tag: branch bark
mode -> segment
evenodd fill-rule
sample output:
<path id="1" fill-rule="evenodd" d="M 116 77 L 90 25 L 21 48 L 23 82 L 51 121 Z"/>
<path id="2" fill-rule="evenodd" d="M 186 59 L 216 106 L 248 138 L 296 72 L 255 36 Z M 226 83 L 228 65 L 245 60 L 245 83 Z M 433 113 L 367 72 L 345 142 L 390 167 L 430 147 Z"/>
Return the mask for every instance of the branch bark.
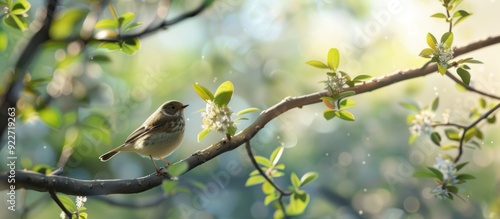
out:
<path id="1" fill-rule="evenodd" d="M 49 176 L 29 171 L 16 170 L 16 189 L 23 188 L 42 192 L 46 192 L 51 190 L 71 195 L 90 196 L 94 195 L 139 193 L 150 189 L 160 185 L 165 178 L 154 173 L 137 179 L 86 180 L 80 180 L 62 176 Z M 320 102 L 319 98 L 327 95 L 327 91 L 322 91 L 301 96 L 293 97 L 288 97 L 268 109 L 263 111 L 256 120 L 252 124 L 236 135 L 232 137 L 230 141 L 223 140 L 195 153 L 179 162 L 186 162 L 188 165 L 188 171 L 218 156 L 223 153 L 230 151 L 240 146 L 251 139 L 269 122 L 280 115 L 289 110 Z M 425 67 L 396 72 L 387 76 L 380 77 L 348 89 L 356 92 L 356 95 L 368 92 L 406 80 L 427 75 L 437 70 L 436 63 Z M 465 46 L 454 49 L 456 56 L 462 55 L 469 52 L 495 44 L 500 43 L 500 35 L 474 42 Z M 0 175 L 0 190 L 8 189 L 7 179 L 8 177 L 8 172 L 2 172 Z"/>

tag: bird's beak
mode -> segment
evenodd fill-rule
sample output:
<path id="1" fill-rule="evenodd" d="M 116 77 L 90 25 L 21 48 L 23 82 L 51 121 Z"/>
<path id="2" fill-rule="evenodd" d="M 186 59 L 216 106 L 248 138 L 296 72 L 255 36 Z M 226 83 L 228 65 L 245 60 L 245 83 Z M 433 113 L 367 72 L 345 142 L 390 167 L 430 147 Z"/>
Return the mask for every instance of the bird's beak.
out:
<path id="1" fill-rule="evenodd" d="M 183 105 L 182 108 L 183 109 L 189 106 L 190 105 Z"/>

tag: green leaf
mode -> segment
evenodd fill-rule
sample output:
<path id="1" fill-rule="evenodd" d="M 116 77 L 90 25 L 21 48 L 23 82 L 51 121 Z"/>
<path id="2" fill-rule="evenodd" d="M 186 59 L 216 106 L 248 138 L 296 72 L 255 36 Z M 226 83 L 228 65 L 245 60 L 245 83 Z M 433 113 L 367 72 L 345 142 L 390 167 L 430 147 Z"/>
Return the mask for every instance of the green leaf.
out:
<path id="1" fill-rule="evenodd" d="M 279 195 L 275 193 L 270 193 L 272 194 L 268 194 L 265 198 L 264 203 L 266 206 L 270 203 L 279 198 Z"/>
<path id="2" fill-rule="evenodd" d="M 8 39 L 6 34 L 1 28 L 0 30 L 0 52 L 5 50 L 7 47 L 8 43 Z"/>
<path id="3" fill-rule="evenodd" d="M 455 186 L 447 186 L 446 189 L 451 193 L 456 194 L 458 192 L 458 188 Z M 451 195 L 450 197 L 452 197 Z"/>
<path id="4" fill-rule="evenodd" d="M 445 44 L 447 48 L 451 48 L 453 41 L 453 33 L 451 32 L 446 32 L 448 33 L 444 33 L 441 38 L 441 42 Z"/>
<path id="5" fill-rule="evenodd" d="M 432 167 L 427 167 L 434 175 L 435 177 L 441 180 L 443 179 L 443 174 L 438 170 Z"/>
<path id="6" fill-rule="evenodd" d="M 274 194 L 276 190 L 275 189 L 272 185 L 272 184 L 267 181 L 265 181 L 262 185 L 262 189 L 263 193 L 267 195 L 270 194 Z"/>
<path id="7" fill-rule="evenodd" d="M 135 14 L 132 12 L 125 12 L 127 13 L 123 13 L 118 19 L 118 21 L 119 27 L 123 27 L 129 23 L 135 18 Z"/>
<path id="8" fill-rule="evenodd" d="M 199 98 L 203 99 L 205 101 L 212 101 L 214 100 L 214 96 L 211 91 L 204 87 L 205 86 L 200 85 L 197 83 L 193 84 L 194 91 L 201 97 Z"/>
<path id="9" fill-rule="evenodd" d="M 56 195 L 61 202 L 62 204 L 68 211 L 73 212 L 76 210 L 76 206 L 72 199 L 71 200 L 68 196 L 60 194 L 58 194 Z"/>
<path id="10" fill-rule="evenodd" d="M 236 126 L 229 126 L 227 129 L 227 134 L 231 135 L 229 136 L 233 136 L 235 135 L 237 130 Z"/>
<path id="11" fill-rule="evenodd" d="M 460 174 L 456 176 L 456 179 L 461 180 L 467 180 L 473 179 L 477 178 L 472 175 L 468 174 Z"/>
<path id="12" fill-rule="evenodd" d="M 340 119 L 348 121 L 355 121 L 355 118 L 353 114 L 345 110 L 338 110 L 340 111 L 335 111 L 336 117 L 337 115 Z"/>
<path id="13" fill-rule="evenodd" d="M 468 164 L 468 162 L 464 162 L 464 163 L 459 164 L 455 166 L 456 171 L 458 172 L 460 170 Z"/>
<path id="14" fill-rule="evenodd" d="M 322 69 L 328 69 L 329 67 L 327 65 L 320 61 L 314 60 L 312 60 L 305 63 L 307 64 L 314 67 Z"/>
<path id="15" fill-rule="evenodd" d="M 343 99 L 339 104 L 339 108 L 342 109 L 346 109 L 350 107 L 355 105 L 357 103 L 354 100 L 350 99 Z"/>
<path id="16" fill-rule="evenodd" d="M 199 133 L 197 137 L 197 141 L 200 142 L 204 137 L 211 132 L 211 130 L 207 128 L 206 128 L 201 131 Z"/>
<path id="17" fill-rule="evenodd" d="M 60 111 L 55 108 L 51 107 L 50 107 L 40 110 L 38 113 L 39 116 L 44 123 L 50 127 L 55 129 L 59 129 L 61 127 L 62 123 L 62 116 L 60 112 Z"/>
<path id="18" fill-rule="evenodd" d="M 328 109 L 324 111 L 323 114 L 324 118 L 327 120 L 329 120 L 335 117 L 336 115 L 336 110 Z"/>
<path id="19" fill-rule="evenodd" d="M 419 106 L 417 106 L 419 105 L 413 102 L 400 102 L 399 105 L 409 110 L 415 111 L 418 112 L 421 110 Z"/>
<path id="20" fill-rule="evenodd" d="M 296 173 L 294 172 L 292 172 L 290 176 L 290 179 L 293 187 L 295 188 L 299 188 L 300 186 L 300 181 Z"/>
<path id="21" fill-rule="evenodd" d="M 421 178 L 435 178 L 436 176 L 435 177 L 434 173 L 426 171 L 415 171 L 413 175 L 414 177 Z"/>
<path id="22" fill-rule="evenodd" d="M 427 42 L 427 43 L 432 50 L 435 51 L 436 51 L 436 47 L 437 41 L 435 37 L 430 33 L 428 33 L 426 38 Z"/>
<path id="23" fill-rule="evenodd" d="M 254 158 L 258 164 L 259 164 L 265 167 L 270 167 L 272 164 L 270 160 L 262 156 L 254 156 Z"/>
<path id="24" fill-rule="evenodd" d="M 135 22 L 137 23 L 133 23 L 127 26 L 127 27 L 122 30 L 123 33 L 127 32 L 133 29 L 142 25 L 142 22 Z"/>
<path id="25" fill-rule="evenodd" d="M 462 68 L 458 68 L 457 70 L 457 74 L 459 75 L 462 80 L 463 83 L 467 85 L 471 84 L 470 83 L 470 77 L 471 77 L 469 72 L 466 70 Z"/>
<path id="26" fill-rule="evenodd" d="M 121 46 L 121 50 L 126 54 L 131 55 L 135 54 L 140 48 L 141 45 L 138 37 L 135 37 L 124 40 L 124 41 Z"/>
<path id="27" fill-rule="evenodd" d="M 491 116 L 493 117 L 488 117 L 487 120 L 488 123 L 493 124 L 496 122 L 496 115 Z"/>
<path id="28" fill-rule="evenodd" d="M 359 75 L 355 77 L 351 80 L 354 82 L 359 82 L 371 79 L 372 77 L 369 75 Z"/>
<path id="29" fill-rule="evenodd" d="M 460 10 L 456 11 L 453 15 L 453 17 L 461 17 L 471 15 L 471 14 L 464 10 Z"/>
<path id="30" fill-rule="evenodd" d="M 50 27 L 49 33 L 52 38 L 57 39 L 64 39 L 69 37 L 72 35 L 80 34 L 76 31 L 79 30 L 78 26 L 82 23 L 85 17 L 88 13 L 89 10 L 78 8 L 63 10 L 60 15 L 57 16 Z"/>
<path id="31" fill-rule="evenodd" d="M 237 113 L 238 116 L 241 115 L 253 112 L 261 111 L 259 109 L 254 107 L 255 108 L 249 108 L 242 110 Z"/>
<path id="32" fill-rule="evenodd" d="M 189 166 L 187 162 L 181 162 L 173 165 L 169 165 L 167 170 L 170 175 L 175 177 L 178 176 L 182 175 L 184 173 L 188 170 Z"/>
<path id="33" fill-rule="evenodd" d="M 102 19 L 96 23 L 94 27 L 100 29 L 113 29 L 118 28 L 119 25 L 117 20 L 113 19 Z"/>
<path id="34" fill-rule="evenodd" d="M 245 184 L 246 187 L 260 184 L 266 181 L 266 179 L 261 175 L 255 175 L 257 176 L 253 176 L 249 177 Z"/>
<path id="35" fill-rule="evenodd" d="M 270 157 L 270 161 L 274 167 L 277 164 L 281 157 L 284 151 L 284 147 L 282 146 L 277 147 L 273 152 L 272 152 Z"/>
<path id="36" fill-rule="evenodd" d="M 464 142 L 468 142 L 471 139 L 476 136 L 476 131 L 478 130 L 474 127 L 472 128 L 471 128 L 465 132 L 464 141 Z"/>
<path id="37" fill-rule="evenodd" d="M 28 28 L 28 23 L 26 19 L 20 15 L 12 15 L 8 16 L 5 16 L 3 20 L 3 22 L 7 25 L 11 27 L 19 30 L 24 31 Z"/>
<path id="38" fill-rule="evenodd" d="M 463 20 L 471 15 L 472 14 L 470 14 L 467 12 L 463 10 L 460 10 L 454 13 L 456 14 L 457 12 L 462 16 L 456 20 L 458 21 L 455 21 L 454 26 L 455 26 L 459 23 L 463 21 Z"/>
<path id="39" fill-rule="evenodd" d="M 447 70 L 448 69 L 443 66 L 439 64 L 438 65 L 438 72 L 442 75 L 444 75 L 446 72 Z"/>
<path id="40" fill-rule="evenodd" d="M 408 143 L 410 144 L 410 145 L 414 143 L 414 142 L 418 137 L 418 135 L 413 134 L 411 135 L 410 135 Z"/>
<path id="41" fill-rule="evenodd" d="M 470 59 L 468 60 L 466 60 L 465 63 L 478 64 L 482 64 L 484 63 L 478 60 Z"/>
<path id="42" fill-rule="evenodd" d="M 355 95 L 357 93 L 354 91 L 345 91 L 335 96 L 334 99 L 336 100 L 345 98 L 349 96 Z"/>
<path id="43" fill-rule="evenodd" d="M 102 43 L 97 47 L 101 48 L 111 50 L 111 51 L 120 49 L 120 45 L 118 43 L 114 42 L 106 42 Z"/>
<path id="44" fill-rule="evenodd" d="M 177 185 L 177 181 L 171 180 L 164 180 L 162 184 L 163 191 L 167 194 L 172 194 L 176 185 Z"/>
<path id="45" fill-rule="evenodd" d="M 431 17 L 438 18 L 445 18 L 446 20 L 447 16 L 445 14 L 441 13 L 436 13 L 432 15 L 431 16 Z"/>
<path id="46" fill-rule="evenodd" d="M 432 49 L 430 48 L 426 48 L 424 49 L 420 52 L 419 56 L 426 58 L 431 58 L 433 55 L 435 51 Z"/>
<path id="47" fill-rule="evenodd" d="M 316 172 L 308 172 L 302 176 L 300 180 L 300 186 L 298 187 L 302 187 L 318 178 L 319 174 Z"/>
<path id="48" fill-rule="evenodd" d="M 99 63 L 108 63 L 112 60 L 107 55 L 103 54 L 99 54 L 95 55 L 91 57 L 90 58 L 91 61 Z"/>
<path id="49" fill-rule="evenodd" d="M 285 173 L 278 171 L 272 171 L 271 175 L 273 178 L 277 178 L 285 175 L 283 174 Z"/>
<path id="50" fill-rule="evenodd" d="M 286 211 L 288 215 L 293 216 L 299 215 L 303 213 L 308 205 L 309 203 L 309 194 L 305 193 L 301 194 L 295 193 L 293 193 L 290 198 L 290 202 L 286 208 Z"/>
<path id="51" fill-rule="evenodd" d="M 441 138 L 440 134 L 436 132 L 432 132 L 430 136 L 431 139 L 433 143 L 437 145 L 438 146 L 440 146 Z"/>
<path id="52" fill-rule="evenodd" d="M 10 10 L 10 14 L 15 15 L 21 15 L 25 13 L 30 9 L 31 5 L 28 1 L 26 1 L 20 0 L 22 1 L 18 1 L 15 3 L 14 4 Z"/>
<path id="53" fill-rule="evenodd" d="M 487 105 L 487 101 L 483 98 L 481 98 L 483 97 L 479 98 L 479 106 L 484 109 L 485 109 Z"/>
<path id="54" fill-rule="evenodd" d="M 234 89 L 232 82 L 228 81 L 226 81 L 219 86 L 215 93 L 214 102 L 217 106 L 222 107 L 226 107 L 227 105 L 230 101 L 232 97 Z"/>
<path id="55" fill-rule="evenodd" d="M 447 150 L 454 149 L 458 148 L 458 146 L 453 144 L 449 144 L 441 146 L 442 151 L 443 150 Z"/>
<path id="56" fill-rule="evenodd" d="M 434 98 L 431 104 L 431 109 L 432 111 L 436 111 L 439 105 L 439 97 L 435 97 L 437 98 Z"/>
<path id="57" fill-rule="evenodd" d="M 340 58 L 339 52 L 337 48 L 333 48 L 329 50 L 327 57 L 327 62 L 328 66 L 332 71 L 336 71 L 338 69 Z"/>
<path id="58" fill-rule="evenodd" d="M 456 141 L 459 141 L 460 139 L 460 137 L 458 131 L 453 129 L 447 129 L 446 128 L 445 133 L 448 139 Z"/>

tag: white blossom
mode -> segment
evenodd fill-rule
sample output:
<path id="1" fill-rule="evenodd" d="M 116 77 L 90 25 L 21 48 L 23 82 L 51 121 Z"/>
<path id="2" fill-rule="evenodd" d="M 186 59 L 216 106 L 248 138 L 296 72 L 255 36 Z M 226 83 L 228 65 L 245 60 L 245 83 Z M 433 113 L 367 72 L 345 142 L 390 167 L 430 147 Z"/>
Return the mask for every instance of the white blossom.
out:
<path id="1" fill-rule="evenodd" d="M 445 181 L 445 183 L 448 179 L 452 184 L 456 184 L 458 181 L 454 176 L 456 172 L 454 163 L 448 159 L 444 159 L 440 156 L 439 155 L 436 159 L 436 163 L 433 167 L 439 170 L 443 175 L 443 181 Z"/>
<path id="2" fill-rule="evenodd" d="M 344 86 L 346 85 L 347 79 L 341 73 L 337 72 L 334 76 L 328 75 L 327 80 L 326 82 L 325 80 L 326 88 L 331 96 L 336 95 L 344 91 Z"/>
<path id="3" fill-rule="evenodd" d="M 448 62 L 452 59 L 453 59 L 453 50 L 443 43 L 441 42 L 442 43 L 438 43 L 436 46 L 437 51 L 436 51 L 439 62 L 439 64 L 445 68 L 449 67 L 448 66 Z"/>
<path id="4" fill-rule="evenodd" d="M 212 131 L 217 131 L 223 133 L 228 133 L 228 129 L 234 129 L 236 128 L 231 118 L 232 112 L 229 107 L 221 107 L 217 106 L 214 102 L 209 100 L 206 105 L 206 108 L 204 112 L 202 112 L 203 123 L 202 128 L 204 129 L 208 129 Z"/>
<path id="5" fill-rule="evenodd" d="M 85 202 L 87 201 L 87 197 L 85 196 L 77 196 L 76 199 L 76 205 L 77 209 L 83 207 Z"/>
<path id="6" fill-rule="evenodd" d="M 445 188 L 443 189 L 441 185 L 440 185 L 438 186 L 431 191 L 432 194 L 436 197 L 441 199 L 445 199 L 451 196 L 450 192 Z"/>
<path id="7" fill-rule="evenodd" d="M 65 213 L 62 211 L 61 210 L 60 217 L 62 219 L 66 219 L 67 218 Z"/>
<path id="8" fill-rule="evenodd" d="M 443 123 L 449 123 L 450 114 L 450 110 L 448 109 L 446 109 L 442 114 L 443 119 Z"/>
<path id="9" fill-rule="evenodd" d="M 426 135 L 430 134 L 432 131 L 432 119 L 435 115 L 436 114 L 432 111 L 428 110 L 423 110 L 416 114 L 414 119 L 411 124 L 409 129 L 411 134 L 414 135 L 419 136 L 423 134 Z"/>

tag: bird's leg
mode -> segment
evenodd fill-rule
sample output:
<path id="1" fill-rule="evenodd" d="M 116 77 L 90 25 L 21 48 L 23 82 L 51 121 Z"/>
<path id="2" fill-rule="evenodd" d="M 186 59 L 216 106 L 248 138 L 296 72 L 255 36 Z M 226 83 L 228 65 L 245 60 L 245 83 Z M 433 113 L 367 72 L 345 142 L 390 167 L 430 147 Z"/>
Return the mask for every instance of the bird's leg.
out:
<path id="1" fill-rule="evenodd" d="M 171 163 L 163 158 L 158 158 L 160 159 L 166 163 L 166 166 L 164 167 L 168 167 Z"/>
<path id="2" fill-rule="evenodd" d="M 153 164 L 154 164 L 156 170 L 157 176 L 162 175 L 166 176 L 168 177 L 165 172 L 163 172 L 159 169 L 154 161 L 154 160 L 151 155 L 149 155 Z"/>

